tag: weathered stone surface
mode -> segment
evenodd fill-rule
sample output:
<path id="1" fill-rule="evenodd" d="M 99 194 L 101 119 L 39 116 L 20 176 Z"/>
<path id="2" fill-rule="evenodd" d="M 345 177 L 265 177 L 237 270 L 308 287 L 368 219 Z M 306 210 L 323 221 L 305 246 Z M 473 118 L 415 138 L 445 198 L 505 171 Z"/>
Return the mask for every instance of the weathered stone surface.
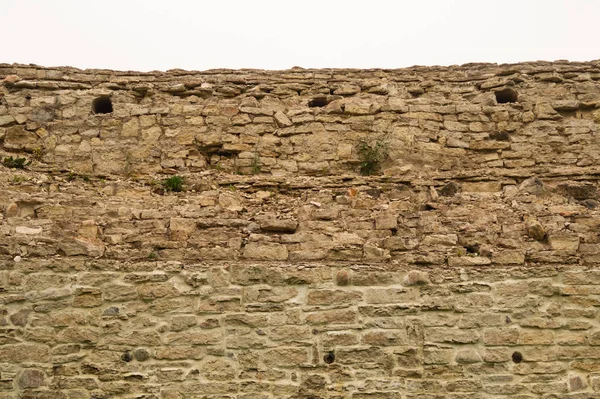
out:
<path id="1" fill-rule="evenodd" d="M 481 357 L 477 351 L 472 349 L 467 349 L 465 350 L 461 350 L 457 352 L 456 357 L 455 359 L 457 363 L 462 364 L 469 364 L 478 363 L 482 361 Z"/>
<path id="2" fill-rule="evenodd" d="M 36 228 L 32 228 L 24 226 L 17 226 L 14 231 L 18 234 L 31 235 L 37 235 L 42 233 L 43 231 L 44 230 L 40 227 Z"/>
<path id="3" fill-rule="evenodd" d="M 406 274 L 402 281 L 404 286 L 409 286 L 421 284 L 426 284 L 430 283 L 428 273 L 422 271 L 416 270 L 412 270 Z"/>
<path id="4" fill-rule="evenodd" d="M 283 232 L 292 233 L 297 229 L 298 223 L 296 220 L 286 219 L 281 219 L 262 217 L 257 219 L 261 229 L 265 231 Z"/>
<path id="5" fill-rule="evenodd" d="M 280 244 L 268 243 L 263 244 L 255 243 L 250 243 L 244 248 L 243 255 L 246 258 L 256 260 L 286 260 L 288 257 L 288 251 L 286 246 Z"/>
<path id="6" fill-rule="evenodd" d="M 16 326 L 22 326 L 20 327 L 27 325 L 29 316 L 32 312 L 32 310 L 28 309 L 22 309 L 12 314 L 10 317 L 11 322 Z"/>
<path id="7" fill-rule="evenodd" d="M 39 144 L 39 137 L 33 132 L 25 130 L 24 126 L 17 125 L 8 128 L 4 137 L 4 148 L 11 150 L 34 150 Z"/>
<path id="8" fill-rule="evenodd" d="M 142 73 L 0 64 L 0 139 L 5 157 L 28 159 L 24 170 L 7 160 L 0 171 L 0 398 L 124 398 L 314 398 L 587 397 L 599 389 L 600 329 L 600 258 L 598 202 L 599 64 L 558 62 L 507 65 L 473 64 L 462 66 L 389 70 L 180 71 Z M 113 111 L 108 114 L 90 112 L 97 97 L 111 98 Z M 183 176 L 182 191 L 170 190 L 166 177 Z M 370 162 L 375 175 L 360 175 L 361 167 Z"/>
<path id="9" fill-rule="evenodd" d="M 35 369 L 27 369 L 23 370 L 18 379 L 18 385 L 20 389 L 37 388 L 47 385 L 45 380 L 46 376 L 43 371 Z"/>

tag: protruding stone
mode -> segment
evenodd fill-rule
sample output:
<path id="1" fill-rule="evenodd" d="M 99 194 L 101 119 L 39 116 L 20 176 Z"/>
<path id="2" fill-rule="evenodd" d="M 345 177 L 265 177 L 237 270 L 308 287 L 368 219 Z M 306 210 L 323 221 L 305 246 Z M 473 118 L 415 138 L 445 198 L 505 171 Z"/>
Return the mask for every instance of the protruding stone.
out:
<path id="1" fill-rule="evenodd" d="M 545 186 L 541 180 L 535 177 L 531 177 L 523 181 L 519 186 L 519 191 L 522 193 L 537 195 L 543 195 L 546 191 Z"/>
<path id="2" fill-rule="evenodd" d="M 296 229 L 298 225 L 298 221 L 291 219 L 279 219 L 271 217 L 262 217 L 256 219 L 259 224 L 261 229 L 265 231 L 283 232 L 288 233 L 293 233 Z"/>
<path id="3" fill-rule="evenodd" d="M 293 124 L 290 120 L 283 112 L 279 111 L 274 114 L 274 117 L 277 123 L 280 128 L 289 127 L 293 125 Z"/>
<path id="4" fill-rule="evenodd" d="M 403 279 L 403 285 L 408 286 L 416 285 L 421 284 L 429 284 L 430 282 L 429 277 L 427 272 L 416 270 L 410 270 L 407 274 Z"/>
<path id="5" fill-rule="evenodd" d="M 40 227 L 32 228 L 24 226 L 17 226 L 14 231 L 18 234 L 31 235 L 37 235 L 42 233 L 44 228 Z"/>
<path id="6" fill-rule="evenodd" d="M 116 316 L 119 314 L 120 310 L 119 308 L 115 306 L 112 306 L 105 309 L 102 315 L 105 316 Z"/>
<path id="7" fill-rule="evenodd" d="M 474 349 L 465 349 L 467 350 L 462 350 L 458 351 L 455 358 L 457 363 L 462 364 L 469 364 L 478 363 L 482 361 L 481 357 L 478 352 Z"/>
<path id="8" fill-rule="evenodd" d="M 5 214 L 6 218 L 9 218 L 18 216 L 18 207 L 17 203 L 11 203 L 7 205 Z"/>
<path id="9" fill-rule="evenodd" d="M 144 361 L 150 358 L 150 353 L 147 349 L 143 348 L 138 348 L 134 350 L 133 355 L 137 361 Z"/>
<path id="10" fill-rule="evenodd" d="M 537 241 L 544 241 L 547 237 L 547 236 L 546 232 L 543 226 L 536 220 L 531 220 L 527 222 L 526 227 L 527 235 Z"/>
<path id="11" fill-rule="evenodd" d="M 3 79 L 3 83 L 8 86 L 15 84 L 15 83 L 20 81 L 22 79 L 17 75 L 8 75 Z"/>
<path id="12" fill-rule="evenodd" d="M 347 270 L 341 270 L 336 273 L 336 275 L 335 280 L 337 285 L 342 286 L 347 286 L 349 283 L 350 278 L 349 273 Z"/>

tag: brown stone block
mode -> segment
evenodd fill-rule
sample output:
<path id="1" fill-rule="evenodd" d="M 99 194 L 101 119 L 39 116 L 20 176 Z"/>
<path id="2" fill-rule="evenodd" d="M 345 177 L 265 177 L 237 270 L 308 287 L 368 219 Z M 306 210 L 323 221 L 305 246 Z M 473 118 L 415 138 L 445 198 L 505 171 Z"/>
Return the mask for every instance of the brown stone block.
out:
<path id="1" fill-rule="evenodd" d="M 153 300 L 157 298 L 170 297 L 179 295 L 179 291 L 175 288 L 173 284 L 169 283 L 146 283 L 138 286 L 137 290 L 139 295 L 141 299 L 146 300 Z"/>
<path id="2" fill-rule="evenodd" d="M 76 326 L 72 326 L 66 328 L 59 333 L 56 338 L 58 342 L 65 343 L 75 343 L 79 342 L 86 343 L 97 343 L 99 339 L 99 333 L 95 329 L 84 327 Z"/>
<path id="3" fill-rule="evenodd" d="M 509 361 L 511 353 L 509 348 L 501 347 L 495 347 L 491 348 L 487 347 L 484 350 L 483 360 L 487 363 L 503 363 Z"/>
<path id="4" fill-rule="evenodd" d="M 478 352 L 474 349 L 467 349 L 463 350 L 459 350 L 456 354 L 455 361 L 460 364 L 468 364 L 481 363 L 482 359 Z"/>
<path id="5" fill-rule="evenodd" d="M 525 361 L 518 364 L 513 365 L 513 373 L 520 375 L 537 374 L 552 374 L 561 373 L 568 369 L 566 365 L 560 362 L 529 362 Z"/>
<path id="6" fill-rule="evenodd" d="M 100 289 L 92 288 L 79 288 L 74 292 L 73 305 L 75 307 L 82 307 L 84 308 L 100 306 L 103 302 L 102 297 L 102 292 Z"/>
<path id="7" fill-rule="evenodd" d="M 553 331 L 539 330 L 520 330 L 519 345 L 550 345 L 554 343 L 555 336 Z"/>
<path id="8" fill-rule="evenodd" d="M 39 137 L 33 132 L 25 130 L 25 127 L 20 125 L 16 125 L 8 128 L 4 137 L 4 146 L 6 149 L 19 150 L 27 150 L 32 151 L 39 146 Z"/>
<path id="9" fill-rule="evenodd" d="M 273 243 L 258 243 L 252 242 L 247 244 L 244 248 L 242 252 L 242 257 L 249 259 L 256 260 L 287 260 L 288 256 L 288 251 L 286 246 L 284 245 Z"/>
<path id="10" fill-rule="evenodd" d="M 307 297 L 307 305 L 335 305 L 335 306 L 356 304 L 362 300 L 362 293 L 358 291 L 340 290 L 309 290 Z"/>
<path id="11" fill-rule="evenodd" d="M 516 345 L 518 343 L 519 335 L 519 330 L 515 328 L 509 328 L 511 327 L 504 328 L 498 327 L 500 328 L 490 328 L 484 329 L 483 340 L 485 345 L 494 346 Z"/>
<path id="12" fill-rule="evenodd" d="M 329 331 L 322 336 L 323 344 L 325 348 L 330 348 L 338 346 L 348 346 L 357 345 L 359 342 L 359 336 L 357 332 L 349 331 Z"/>
<path id="13" fill-rule="evenodd" d="M 335 351 L 335 362 L 342 364 L 358 364 L 371 362 L 380 363 L 385 360 L 385 354 L 379 347 L 344 347 L 346 348 L 341 348 Z"/>
<path id="14" fill-rule="evenodd" d="M 477 331 L 473 330 L 462 330 L 453 328 L 439 327 L 428 327 L 424 329 L 425 335 L 425 343 L 442 343 L 465 344 L 477 343 L 479 340 L 479 335 Z"/>
<path id="15" fill-rule="evenodd" d="M 111 302 L 123 302 L 137 299 L 137 291 L 133 285 L 126 285 L 110 284 L 103 287 L 102 292 L 104 300 Z"/>
<path id="16" fill-rule="evenodd" d="M 23 362 L 34 362 L 47 363 L 49 360 L 49 356 L 50 352 L 48 346 L 39 344 L 21 343 L 23 344 L 5 345 L 0 345 L 0 362 L 19 364 Z"/>
<path id="17" fill-rule="evenodd" d="M 412 288 L 376 288 L 374 289 L 367 289 L 365 292 L 365 301 L 370 304 L 395 303 L 403 303 L 416 301 L 418 297 L 418 291 Z"/>
<path id="18" fill-rule="evenodd" d="M 486 257 L 480 256 L 452 256 L 448 258 L 448 265 L 452 267 L 459 267 L 480 266 L 484 266 L 489 265 L 492 263 L 490 259 Z"/>
<path id="19" fill-rule="evenodd" d="M 40 370 L 34 369 L 27 369 L 22 371 L 18 378 L 18 387 L 21 389 L 33 388 L 37 388 L 47 385 L 46 380 L 46 376 L 44 372 Z"/>
<path id="20" fill-rule="evenodd" d="M 169 345 L 171 346 L 165 346 L 157 347 L 155 353 L 154 358 L 158 360 L 175 360 L 194 359 L 196 360 L 204 358 L 206 355 L 206 348 L 202 347 L 185 345 L 177 346 Z"/>
<path id="21" fill-rule="evenodd" d="M 466 328 L 493 327 L 498 327 L 504 325 L 507 317 L 501 314 L 491 313 L 470 313 L 462 315 L 458 324 L 459 328 Z"/>
<path id="22" fill-rule="evenodd" d="M 363 334 L 361 341 L 362 344 L 376 346 L 399 346 L 408 344 L 408 338 L 405 330 L 381 330 L 379 331 L 370 331 Z"/>
<path id="23" fill-rule="evenodd" d="M 503 265 L 514 265 L 523 264 L 525 261 L 525 255 L 523 251 L 513 250 L 515 251 L 506 251 L 496 252 L 493 254 L 492 261 L 493 263 Z"/>
<path id="24" fill-rule="evenodd" d="M 345 309 L 340 310 L 332 310 L 316 312 L 309 313 L 306 318 L 306 321 L 310 324 L 344 324 L 355 323 L 357 319 L 358 314 L 355 310 Z"/>
<path id="25" fill-rule="evenodd" d="M 426 348 L 423 350 L 424 360 L 424 365 L 443 364 L 448 364 L 452 361 L 454 354 L 454 349 L 430 348 Z"/>
<path id="26" fill-rule="evenodd" d="M 267 334 L 267 335 L 271 340 L 276 341 L 294 342 L 301 341 L 307 341 L 312 339 L 312 334 L 311 329 L 307 326 L 283 325 L 285 326 L 280 326 L 271 328 Z"/>
<path id="27" fill-rule="evenodd" d="M 557 351 L 555 347 L 551 346 L 527 346 L 519 349 L 519 351 L 522 355 L 524 361 L 533 362 L 548 362 L 555 361 L 559 360 Z"/>
<path id="28" fill-rule="evenodd" d="M 263 360 L 265 364 L 273 366 L 296 367 L 303 365 L 309 362 L 309 358 L 308 349 L 302 348 L 278 348 L 267 351 L 263 355 Z"/>
<path id="29" fill-rule="evenodd" d="M 119 345 L 134 346 L 157 346 L 161 345 L 161 338 L 157 331 L 134 331 L 129 333 L 126 335 L 107 335 L 102 338 L 105 344 Z"/>
<path id="30" fill-rule="evenodd" d="M 556 333 L 556 345 L 565 345 L 569 346 L 584 345 L 587 340 L 587 336 L 586 332 L 578 332 L 560 331 Z"/>
<path id="31" fill-rule="evenodd" d="M 562 280 L 563 284 L 570 285 L 596 285 L 600 284 L 600 270 L 591 270 L 589 271 L 567 271 L 562 274 Z"/>
<path id="32" fill-rule="evenodd" d="M 587 359 L 600 359 L 600 347 L 596 346 L 561 346 L 557 348 L 557 355 L 559 360 Z"/>

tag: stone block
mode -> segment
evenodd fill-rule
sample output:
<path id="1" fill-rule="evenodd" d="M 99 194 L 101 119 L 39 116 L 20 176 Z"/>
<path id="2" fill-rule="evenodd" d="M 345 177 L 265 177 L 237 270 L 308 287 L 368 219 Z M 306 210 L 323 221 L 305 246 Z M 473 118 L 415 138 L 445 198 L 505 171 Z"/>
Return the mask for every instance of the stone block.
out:
<path id="1" fill-rule="evenodd" d="M 255 260 L 287 260 L 288 256 L 288 251 L 286 246 L 284 245 L 273 243 L 256 243 L 252 242 L 247 244 L 244 248 L 241 255 L 245 258 Z"/>

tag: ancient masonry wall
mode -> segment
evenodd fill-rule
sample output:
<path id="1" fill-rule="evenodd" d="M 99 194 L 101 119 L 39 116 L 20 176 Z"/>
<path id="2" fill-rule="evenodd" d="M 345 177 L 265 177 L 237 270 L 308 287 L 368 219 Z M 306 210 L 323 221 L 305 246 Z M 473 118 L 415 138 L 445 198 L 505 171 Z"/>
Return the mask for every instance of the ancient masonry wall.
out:
<path id="1" fill-rule="evenodd" d="M 598 191 L 600 172 L 600 62 L 576 63 L 562 62 L 506 65 L 479 64 L 392 70 L 180 71 L 142 73 L 0 64 L 0 345 L 0 398 L 274 399 L 279 398 L 381 399 L 446 398 L 600 398 L 600 217 Z M 182 192 L 177 187 L 176 176 L 183 178 Z"/>

